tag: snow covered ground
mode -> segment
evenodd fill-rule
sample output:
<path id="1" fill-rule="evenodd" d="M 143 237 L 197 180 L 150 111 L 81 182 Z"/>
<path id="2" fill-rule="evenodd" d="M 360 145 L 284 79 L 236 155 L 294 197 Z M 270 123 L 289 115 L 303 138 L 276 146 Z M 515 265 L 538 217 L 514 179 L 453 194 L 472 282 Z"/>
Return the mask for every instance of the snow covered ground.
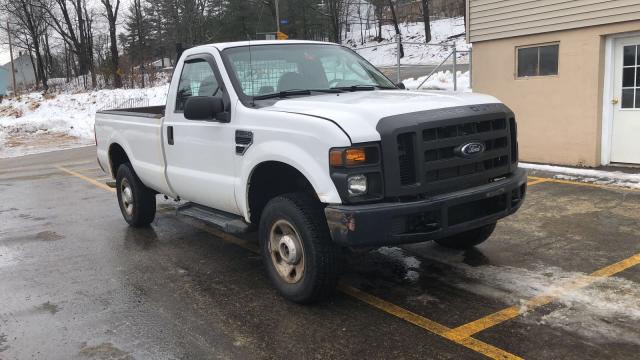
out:
<path id="1" fill-rule="evenodd" d="M 565 180 L 582 181 L 580 182 L 591 183 L 602 185 L 610 185 L 621 186 L 631 188 L 640 189 L 640 171 L 633 173 L 627 173 L 616 171 L 607 171 L 591 169 L 572 168 L 566 167 L 526 163 L 520 163 L 519 166 L 525 168 L 555 173 L 554 178 Z"/>
<path id="2" fill-rule="evenodd" d="M 440 71 L 434 74 L 419 88 L 422 90 L 442 90 L 453 91 L 454 86 L 453 83 L 453 73 L 449 71 Z M 458 91 L 471 91 L 470 87 L 470 73 L 457 71 L 457 81 Z M 423 76 L 424 77 L 406 79 L 402 81 L 406 88 L 412 90 L 417 89 L 420 84 L 424 81 L 427 75 Z"/>
<path id="3" fill-rule="evenodd" d="M 445 47 L 439 46 L 446 43 L 455 45 L 457 50 L 467 50 L 471 47 L 466 42 L 464 35 L 465 30 L 463 17 L 459 17 L 431 21 L 431 28 L 432 38 L 429 45 L 424 44 L 425 37 L 424 30 L 424 24 L 420 22 L 412 23 L 404 23 L 399 26 L 402 34 L 403 43 L 420 43 L 419 45 L 405 44 L 404 49 L 405 55 L 401 60 L 401 64 L 417 64 L 424 65 L 439 64 L 452 51 L 452 47 Z M 363 31 L 365 35 L 361 34 L 360 27 L 356 25 L 347 33 L 344 45 L 351 47 L 358 53 L 376 66 L 394 66 L 397 62 L 396 51 L 395 31 L 392 25 L 383 25 L 382 30 L 382 42 L 377 42 L 374 38 L 376 30 L 372 28 Z M 468 63 L 467 53 L 458 55 L 458 61 L 462 63 Z M 364 44 L 360 43 L 364 37 Z"/>
<path id="4" fill-rule="evenodd" d="M 154 87 L 142 89 L 126 89 L 100 90 L 88 92 L 53 94 L 44 96 L 40 93 L 34 92 L 22 96 L 17 100 L 6 100 L 0 103 L 0 158 L 16 156 L 93 144 L 94 140 L 93 129 L 95 112 L 99 110 L 114 107 L 123 102 L 128 101 L 145 105 L 163 105 L 165 101 L 168 84 Z"/>

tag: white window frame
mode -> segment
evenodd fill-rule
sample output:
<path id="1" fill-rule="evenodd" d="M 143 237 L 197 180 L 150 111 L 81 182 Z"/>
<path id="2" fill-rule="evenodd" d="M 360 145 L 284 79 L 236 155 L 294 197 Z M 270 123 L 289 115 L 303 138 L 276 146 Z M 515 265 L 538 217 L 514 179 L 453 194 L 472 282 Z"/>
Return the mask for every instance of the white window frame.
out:
<path id="1" fill-rule="evenodd" d="M 624 68 L 631 68 L 638 69 L 634 71 L 633 83 L 633 87 L 624 87 L 622 83 L 621 86 L 620 100 L 622 103 L 622 93 L 625 89 L 629 89 L 633 90 L 634 94 L 633 100 L 633 107 L 629 108 L 624 108 L 620 107 L 619 111 L 640 111 L 640 107 L 636 107 L 638 93 L 640 92 L 640 87 L 637 83 L 637 78 L 638 76 L 636 72 L 640 71 L 640 64 L 635 64 L 627 66 L 622 65 L 622 73 L 624 77 Z M 636 51 L 640 53 L 640 46 L 636 45 Z M 637 52 L 634 60 L 637 61 L 638 57 Z"/>

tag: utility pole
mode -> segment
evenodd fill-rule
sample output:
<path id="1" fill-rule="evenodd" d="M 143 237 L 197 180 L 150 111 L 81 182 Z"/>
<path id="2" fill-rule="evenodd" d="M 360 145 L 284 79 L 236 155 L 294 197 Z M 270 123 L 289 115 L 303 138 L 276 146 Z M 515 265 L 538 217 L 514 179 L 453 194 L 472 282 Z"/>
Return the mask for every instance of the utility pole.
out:
<path id="1" fill-rule="evenodd" d="M 275 11 L 276 13 L 277 29 L 278 34 L 280 31 L 280 24 L 279 7 L 279 0 L 275 0 Z"/>
<path id="2" fill-rule="evenodd" d="M 12 82 L 13 88 L 13 97 L 15 98 L 17 95 L 17 91 L 15 73 L 14 61 L 12 49 L 11 33 L 10 32 L 9 21 L 7 21 L 7 27 L 8 37 L 9 47 L 11 62 Z"/>

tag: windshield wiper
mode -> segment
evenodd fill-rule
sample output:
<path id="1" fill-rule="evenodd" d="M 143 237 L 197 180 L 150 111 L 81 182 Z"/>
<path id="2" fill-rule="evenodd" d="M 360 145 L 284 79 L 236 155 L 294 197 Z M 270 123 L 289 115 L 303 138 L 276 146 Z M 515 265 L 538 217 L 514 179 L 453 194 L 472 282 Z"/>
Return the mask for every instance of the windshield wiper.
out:
<path id="1" fill-rule="evenodd" d="M 258 100 L 274 98 L 283 98 L 288 96 L 303 95 L 310 95 L 311 91 L 310 90 L 302 89 L 293 89 L 291 90 L 285 90 L 273 93 L 261 95 L 254 96 L 253 99 Z"/>
<path id="2" fill-rule="evenodd" d="M 330 89 L 337 89 L 347 91 L 369 91 L 377 89 L 396 89 L 398 88 L 394 87 L 375 85 L 371 84 L 372 85 L 364 84 L 357 84 L 359 85 L 344 86 L 334 87 Z"/>
<path id="3" fill-rule="evenodd" d="M 345 92 L 341 89 L 335 88 L 331 88 L 329 89 L 295 89 L 285 90 L 273 93 L 266 94 L 254 96 L 254 100 L 258 100 L 276 98 L 283 98 L 288 96 L 303 95 L 311 95 L 312 92 L 331 93 L 340 93 Z"/>

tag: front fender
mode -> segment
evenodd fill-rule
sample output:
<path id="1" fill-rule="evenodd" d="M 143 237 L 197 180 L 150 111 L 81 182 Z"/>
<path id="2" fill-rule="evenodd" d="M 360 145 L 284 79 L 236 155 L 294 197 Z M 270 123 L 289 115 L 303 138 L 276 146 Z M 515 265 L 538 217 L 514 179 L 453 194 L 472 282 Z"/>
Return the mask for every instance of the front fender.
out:
<path id="1" fill-rule="evenodd" d="M 289 165 L 302 173 L 312 186 L 321 202 L 329 204 L 341 204 L 341 198 L 329 174 L 328 149 L 318 152 L 314 150 L 313 155 L 309 150 L 290 142 L 273 140 L 254 145 L 245 153 L 240 170 L 239 182 L 235 185 L 237 203 L 246 220 L 249 221 L 248 196 L 249 182 L 254 170 L 259 164 L 269 161 L 276 161 Z"/>

